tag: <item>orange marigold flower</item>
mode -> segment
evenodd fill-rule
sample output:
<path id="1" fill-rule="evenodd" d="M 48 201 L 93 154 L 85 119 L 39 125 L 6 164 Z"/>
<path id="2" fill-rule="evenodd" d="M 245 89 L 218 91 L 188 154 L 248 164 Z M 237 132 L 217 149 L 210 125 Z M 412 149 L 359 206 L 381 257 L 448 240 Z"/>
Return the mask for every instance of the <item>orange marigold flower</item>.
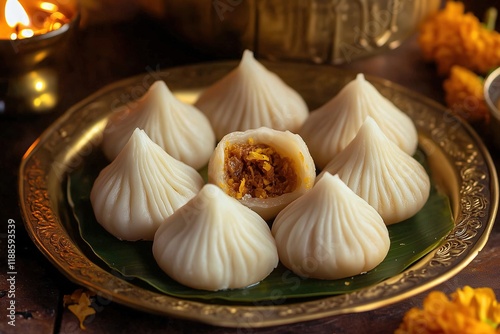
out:
<path id="1" fill-rule="evenodd" d="M 474 313 L 474 316 L 483 322 L 494 324 L 496 327 L 500 322 L 500 305 L 496 299 L 494 292 L 488 288 L 480 288 L 474 289 L 466 285 L 462 290 L 458 290 L 452 295 L 452 299 L 458 301 L 458 303 L 469 310 Z"/>
<path id="2" fill-rule="evenodd" d="M 438 12 L 423 23 L 420 29 L 419 42 L 424 58 L 427 60 L 436 62 L 439 74 L 447 74 L 454 65 L 459 65 L 483 74 L 496 67 L 500 66 L 500 33 L 485 28 L 476 16 L 471 13 L 464 13 L 464 5 L 460 2 L 448 1 L 444 9 Z"/>
<path id="3" fill-rule="evenodd" d="M 403 321 L 400 326 L 395 332 L 395 334 L 435 334 L 439 333 L 452 334 L 500 334 L 500 306 L 496 300 L 494 292 L 489 288 L 482 288 L 474 289 L 467 286 L 462 289 L 459 289 L 451 295 L 451 301 L 444 293 L 437 291 L 433 291 L 425 298 L 422 309 L 414 308 L 410 309 L 405 315 Z"/>
<path id="4" fill-rule="evenodd" d="M 453 113 L 460 116 L 470 123 L 487 123 L 489 120 L 490 114 L 484 98 L 483 89 L 483 79 L 464 67 L 458 66 L 453 66 L 450 73 L 450 77 L 444 81 L 443 85 L 445 92 L 445 101 Z"/>

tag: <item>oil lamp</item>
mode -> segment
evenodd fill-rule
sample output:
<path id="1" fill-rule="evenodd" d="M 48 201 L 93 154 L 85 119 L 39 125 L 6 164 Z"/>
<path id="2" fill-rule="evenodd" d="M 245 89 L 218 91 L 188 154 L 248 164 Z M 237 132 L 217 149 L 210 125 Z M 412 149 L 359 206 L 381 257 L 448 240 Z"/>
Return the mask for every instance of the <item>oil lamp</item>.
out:
<path id="1" fill-rule="evenodd" d="M 0 4 L 0 114 L 39 113 L 47 112 L 53 109 L 58 100 L 57 65 L 65 51 L 68 39 L 77 26 L 79 18 L 76 1 L 64 0 L 59 1 L 55 0 L 42 1 L 36 0 L 7 0 Z"/>

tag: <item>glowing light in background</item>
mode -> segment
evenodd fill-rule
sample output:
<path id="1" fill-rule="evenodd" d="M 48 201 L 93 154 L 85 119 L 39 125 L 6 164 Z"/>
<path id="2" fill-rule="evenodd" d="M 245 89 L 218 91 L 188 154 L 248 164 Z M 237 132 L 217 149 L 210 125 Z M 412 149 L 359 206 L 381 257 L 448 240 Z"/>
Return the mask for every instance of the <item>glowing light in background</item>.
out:
<path id="1" fill-rule="evenodd" d="M 51 12 L 55 12 L 59 9 L 57 5 L 52 3 L 47 2 L 43 2 L 40 4 L 40 8 L 46 11 Z"/>

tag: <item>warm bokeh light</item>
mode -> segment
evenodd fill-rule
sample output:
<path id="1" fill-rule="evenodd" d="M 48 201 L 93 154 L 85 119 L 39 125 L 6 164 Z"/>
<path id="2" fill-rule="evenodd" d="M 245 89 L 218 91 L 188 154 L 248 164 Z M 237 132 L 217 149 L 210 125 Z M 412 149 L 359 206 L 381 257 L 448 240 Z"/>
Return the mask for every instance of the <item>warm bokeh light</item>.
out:
<path id="1" fill-rule="evenodd" d="M 57 78 L 54 71 L 49 69 L 42 69 L 28 72 L 16 82 L 16 89 L 23 92 L 23 96 L 28 102 L 29 100 L 31 110 L 35 112 L 43 112 L 52 108 L 58 103 L 57 86 Z"/>
<path id="2" fill-rule="evenodd" d="M 56 102 L 56 99 L 54 95 L 50 93 L 44 93 L 39 96 L 34 98 L 33 100 L 33 104 L 34 110 L 42 110 L 49 109 L 55 106 Z"/>
<path id="3" fill-rule="evenodd" d="M 194 104 L 196 101 L 199 95 L 199 91 L 193 90 L 194 91 L 182 90 L 184 91 L 180 91 L 176 92 L 176 98 L 185 103 L 192 104 Z"/>
<path id="4" fill-rule="evenodd" d="M 43 2 L 40 4 L 40 8 L 43 10 L 50 12 L 54 12 L 58 11 L 58 6 L 55 4 L 48 2 Z"/>
<path id="5" fill-rule="evenodd" d="M 34 35 L 34 31 L 31 29 L 24 29 L 22 30 L 21 30 L 18 36 L 22 38 L 26 38 L 33 37 Z"/>
<path id="6" fill-rule="evenodd" d="M 34 81 L 34 87 L 37 92 L 40 92 L 44 90 L 46 86 L 46 82 L 43 80 L 39 79 L 39 80 Z"/>

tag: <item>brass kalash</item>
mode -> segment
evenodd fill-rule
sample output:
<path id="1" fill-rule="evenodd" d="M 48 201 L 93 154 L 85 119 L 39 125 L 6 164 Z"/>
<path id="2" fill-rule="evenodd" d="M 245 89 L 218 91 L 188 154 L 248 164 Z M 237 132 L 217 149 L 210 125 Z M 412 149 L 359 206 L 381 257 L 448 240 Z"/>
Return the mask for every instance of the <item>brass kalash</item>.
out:
<path id="1" fill-rule="evenodd" d="M 335 64 L 343 63 L 382 51 L 397 47 L 418 28 L 421 21 L 440 7 L 439 0 L 276 0 L 220 0 L 208 1 L 186 0 L 166 1 L 165 22 L 171 31 L 201 50 L 220 56 L 239 57 L 244 49 L 252 49 L 259 57 L 277 60 L 288 60 Z"/>

